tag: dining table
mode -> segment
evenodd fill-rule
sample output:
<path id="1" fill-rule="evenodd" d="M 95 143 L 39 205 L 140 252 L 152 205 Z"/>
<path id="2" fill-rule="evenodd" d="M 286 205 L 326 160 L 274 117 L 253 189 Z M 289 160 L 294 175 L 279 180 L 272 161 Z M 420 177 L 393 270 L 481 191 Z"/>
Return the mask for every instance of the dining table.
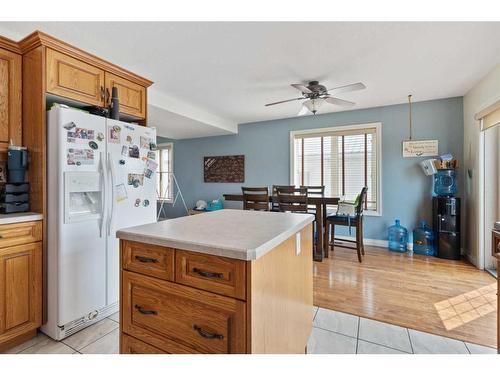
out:
<path id="1" fill-rule="evenodd" d="M 316 244 L 313 250 L 313 260 L 319 262 L 328 257 L 328 245 L 327 241 L 324 241 L 324 232 L 326 229 L 327 205 L 337 205 L 340 199 L 339 197 L 322 195 L 320 194 L 310 194 L 307 201 L 309 205 L 314 205 L 315 207 L 316 237 Z M 243 194 L 223 194 L 225 201 L 234 201 L 243 202 Z M 277 196 L 273 195 L 269 195 L 269 202 L 277 204 Z"/>

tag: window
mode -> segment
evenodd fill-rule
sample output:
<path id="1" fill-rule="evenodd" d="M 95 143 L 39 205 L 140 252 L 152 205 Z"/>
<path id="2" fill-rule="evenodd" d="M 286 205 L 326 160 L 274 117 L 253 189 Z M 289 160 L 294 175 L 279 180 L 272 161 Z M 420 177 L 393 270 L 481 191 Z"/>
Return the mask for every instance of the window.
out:
<path id="1" fill-rule="evenodd" d="M 156 156 L 158 164 L 157 192 L 158 200 L 163 200 L 171 204 L 173 200 L 173 143 L 165 143 L 158 145 L 156 152 Z"/>
<path id="2" fill-rule="evenodd" d="M 354 201 L 364 185 L 368 187 L 367 200 L 365 207 L 367 214 L 380 215 L 381 211 L 380 187 L 381 183 L 381 123 L 344 126 L 291 132 L 291 184 L 298 185 L 325 185 L 325 195 L 339 196 L 349 201 Z"/>

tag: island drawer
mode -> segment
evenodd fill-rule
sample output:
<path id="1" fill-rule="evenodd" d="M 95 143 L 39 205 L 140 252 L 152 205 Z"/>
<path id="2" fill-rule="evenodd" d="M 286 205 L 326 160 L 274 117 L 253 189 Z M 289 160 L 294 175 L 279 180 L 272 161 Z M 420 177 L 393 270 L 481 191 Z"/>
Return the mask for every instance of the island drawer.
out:
<path id="1" fill-rule="evenodd" d="M 122 241 L 122 263 L 123 268 L 135 272 L 159 278 L 170 281 L 174 281 L 174 268 L 175 250 L 170 248 L 146 244 L 130 241 Z"/>
<path id="2" fill-rule="evenodd" d="M 244 300 L 246 299 L 246 262 L 239 260 L 202 254 L 188 251 L 176 250 L 175 282 L 179 283 L 219 294 Z"/>
<path id="3" fill-rule="evenodd" d="M 8 247 L 13 246 L 37 242 L 42 240 L 42 221 L 33 221 L 31 222 L 23 222 L 19 223 L 7 224 L 0 225 L 0 248 Z"/>
<path id="4" fill-rule="evenodd" d="M 121 354 L 169 354 L 161 350 L 142 341 L 128 335 L 122 333 L 121 340 Z"/>
<path id="5" fill-rule="evenodd" d="M 125 333 L 147 342 L 169 353 L 245 353 L 246 347 L 246 335 L 245 302 L 177 284 L 125 271 L 122 275 L 122 309 L 128 314 L 123 314 L 122 328 Z"/>

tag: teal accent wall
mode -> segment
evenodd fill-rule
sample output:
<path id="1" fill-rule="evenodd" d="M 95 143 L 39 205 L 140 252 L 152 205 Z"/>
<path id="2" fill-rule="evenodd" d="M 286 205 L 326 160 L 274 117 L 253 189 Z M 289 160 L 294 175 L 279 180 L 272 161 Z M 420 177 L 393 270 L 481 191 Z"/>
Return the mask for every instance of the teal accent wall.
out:
<path id="1" fill-rule="evenodd" d="M 365 237 L 373 239 L 386 239 L 388 226 L 397 218 L 411 231 L 421 219 L 430 221 L 431 211 L 432 178 L 425 176 L 418 163 L 426 158 L 402 158 L 402 140 L 408 138 L 408 106 L 403 104 L 389 106 L 253 123 L 240 124 L 238 135 L 221 136 L 174 141 L 174 172 L 188 206 L 193 207 L 198 199 L 209 200 L 221 198 L 223 193 L 239 193 L 241 186 L 270 186 L 274 184 L 290 184 L 290 131 L 337 126 L 378 122 L 382 123 L 382 216 L 378 217 L 367 216 L 365 220 Z M 439 153 L 451 153 L 458 159 L 460 164 L 463 160 L 463 102 L 462 97 L 413 103 L 413 111 L 414 139 L 439 139 Z M 241 154 L 245 155 L 245 184 L 203 183 L 203 157 L 208 156 Z M 178 201 L 175 207 L 166 207 L 167 217 L 183 216 L 186 212 Z M 241 208 L 241 204 L 226 202 L 227 208 Z M 463 178 L 462 169 L 458 175 Z"/>

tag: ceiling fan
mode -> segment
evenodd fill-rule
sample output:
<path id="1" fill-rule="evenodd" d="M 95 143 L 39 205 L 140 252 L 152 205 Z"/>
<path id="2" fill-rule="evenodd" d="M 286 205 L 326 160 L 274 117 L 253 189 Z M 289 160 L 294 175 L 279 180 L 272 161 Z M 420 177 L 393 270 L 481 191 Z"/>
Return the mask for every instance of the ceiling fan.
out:
<path id="1" fill-rule="evenodd" d="M 334 105 L 346 107 L 355 105 L 355 103 L 332 96 L 341 93 L 365 89 L 367 87 L 362 83 L 360 82 L 343 86 L 328 89 L 317 81 L 310 81 L 307 85 L 301 84 L 291 84 L 291 86 L 302 92 L 302 97 L 285 100 L 266 104 L 265 106 L 270 106 L 293 101 L 306 99 L 302 104 L 302 108 L 298 114 L 299 116 L 304 115 L 309 111 L 315 115 L 318 110 L 325 102 Z"/>

